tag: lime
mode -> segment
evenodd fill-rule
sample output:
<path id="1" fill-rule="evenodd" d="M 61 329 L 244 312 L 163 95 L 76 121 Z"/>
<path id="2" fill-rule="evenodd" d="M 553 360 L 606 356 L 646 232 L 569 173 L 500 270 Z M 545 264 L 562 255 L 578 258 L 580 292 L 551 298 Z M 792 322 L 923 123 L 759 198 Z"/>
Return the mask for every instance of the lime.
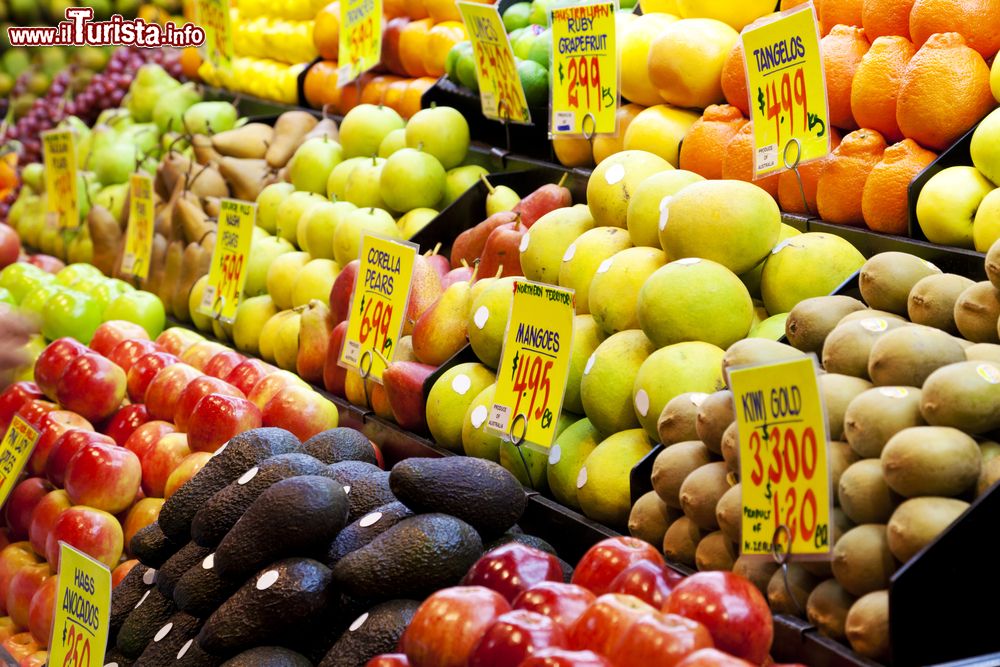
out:
<path id="1" fill-rule="evenodd" d="M 529 14 L 529 19 L 530 23 L 540 26 L 547 26 L 549 23 L 548 10 L 552 3 L 552 0 L 534 0 L 531 4 L 531 10 Z"/>
<path id="2" fill-rule="evenodd" d="M 518 58 L 526 59 L 531 48 L 535 41 L 545 30 L 540 26 L 533 24 L 525 29 L 517 38 L 511 42 L 514 55 Z"/>
<path id="3" fill-rule="evenodd" d="M 446 57 L 445 64 L 445 70 L 447 77 L 453 81 L 457 81 L 457 61 L 464 52 L 472 53 L 473 49 L 470 41 L 466 41 L 457 43 L 450 49 Z"/>
<path id="4" fill-rule="evenodd" d="M 635 0 L 621 0 L 619 5 L 620 9 L 633 9 L 638 2 Z"/>
<path id="5" fill-rule="evenodd" d="M 531 13 L 532 6 L 530 2 L 517 2 L 509 7 L 503 13 L 502 18 L 506 31 L 510 32 L 516 29 L 526 27 L 530 22 L 529 17 Z"/>
<path id="6" fill-rule="evenodd" d="M 460 54 L 455 67 L 457 80 L 463 86 L 477 93 L 479 89 L 474 53 L 470 50 Z"/>
<path id="7" fill-rule="evenodd" d="M 549 82 L 548 70 L 533 60 L 522 60 L 517 65 L 517 70 L 529 107 L 535 107 L 547 104 L 549 94 L 548 90 Z"/>
<path id="8" fill-rule="evenodd" d="M 527 56 L 528 59 L 537 63 L 548 69 L 551 67 L 552 57 L 552 43 L 551 30 L 547 29 L 537 37 L 532 44 Z"/>
<path id="9" fill-rule="evenodd" d="M 527 28 L 518 28 L 513 30 L 508 33 L 508 39 L 511 44 L 523 34 Z"/>

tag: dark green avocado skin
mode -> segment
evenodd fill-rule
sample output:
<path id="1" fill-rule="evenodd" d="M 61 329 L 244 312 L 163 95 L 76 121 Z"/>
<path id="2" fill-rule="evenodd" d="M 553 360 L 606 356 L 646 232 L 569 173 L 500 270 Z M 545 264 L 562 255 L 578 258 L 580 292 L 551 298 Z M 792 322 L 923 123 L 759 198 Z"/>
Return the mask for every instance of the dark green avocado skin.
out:
<path id="1" fill-rule="evenodd" d="M 376 537 L 406 518 L 413 516 L 413 512 L 397 501 L 376 508 L 373 512 L 378 513 L 378 519 L 371 524 L 371 519 L 365 521 L 366 514 L 353 522 L 340 531 L 329 547 L 326 562 L 331 568 L 343 557 L 369 543 Z M 362 521 L 369 525 L 361 525 Z"/>
<path id="2" fill-rule="evenodd" d="M 394 600 L 377 605 L 355 620 L 328 652 L 318 667 L 353 667 L 365 665 L 371 658 L 383 653 L 390 653 L 395 651 L 400 638 L 413 617 L 421 603 L 413 600 Z"/>

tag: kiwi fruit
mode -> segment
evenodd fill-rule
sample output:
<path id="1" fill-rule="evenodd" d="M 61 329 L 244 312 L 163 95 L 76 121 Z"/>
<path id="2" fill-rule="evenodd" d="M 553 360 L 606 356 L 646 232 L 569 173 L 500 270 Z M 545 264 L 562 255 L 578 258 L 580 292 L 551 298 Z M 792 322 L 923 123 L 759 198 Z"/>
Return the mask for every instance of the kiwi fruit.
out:
<path id="1" fill-rule="evenodd" d="M 661 545 L 666 530 L 679 513 L 670 510 L 658 495 L 654 491 L 650 491 L 639 498 L 633 506 L 629 516 L 628 527 L 630 535 L 657 546 Z"/>
<path id="2" fill-rule="evenodd" d="M 860 596 L 872 591 L 887 588 L 897 565 L 888 546 L 888 538 L 885 524 L 863 524 L 846 531 L 834 545 L 831 567 L 834 577 L 851 595 Z"/>
<path id="3" fill-rule="evenodd" d="M 863 392 L 872 387 L 871 383 L 860 377 L 841 374 L 834 372 L 829 372 L 819 376 L 817 381 L 820 395 L 826 411 L 830 440 L 843 440 L 844 426 L 844 417 L 847 407 L 854 398 Z"/>
<path id="4" fill-rule="evenodd" d="M 978 481 L 982 465 L 980 451 L 975 441 L 969 436 L 956 429 L 948 427 L 924 426 L 905 429 L 891 438 L 882 452 L 881 463 L 886 483 L 894 491 L 906 497 L 929 495 L 936 496 L 956 496 L 967 490 Z"/>
<path id="5" fill-rule="evenodd" d="M 695 422 L 699 407 L 709 395 L 705 393 L 695 392 L 688 392 L 679 395 L 670 400 L 664 407 L 658 419 L 657 426 L 660 442 L 667 446 L 681 442 L 698 440 Z"/>
<path id="6" fill-rule="evenodd" d="M 965 350 L 975 345 L 990 345 L 988 344 L 981 344 L 973 343 L 957 335 L 952 338 L 963 348 L 963 354 Z M 968 359 L 967 355 L 965 359 Z"/>
<path id="7" fill-rule="evenodd" d="M 792 308 L 786 320 L 785 330 L 788 341 L 794 348 L 804 352 L 820 353 L 827 336 L 845 315 L 866 309 L 865 303 L 848 296 L 835 295 L 809 298 L 802 301 Z"/>
<path id="8" fill-rule="evenodd" d="M 868 367 L 871 350 L 876 340 L 888 331 L 903 326 L 904 322 L 900 320 L 893 320 L 881 317 L 871 317 L 840 324 L 830 333 L 825 342 L 822 353 L 823 368 L 828 372 L 846 375 L 869 380 Z"/>
<path id="9" fill-rule="evenodd" d="M 829 446 L 830 476 L 832 489 L 836 489 L 843 473 L 858 460 L 858 457 L 846 442 L 840 441 L 830 441 Z"/>
<path id="10" fill-rule="evenodd" d="M 697 563 L 695 559 L 697 546 L 703 537 L 703 533 L 694 522 L 684 515 L 672 523 L 665 533 L 663 543 L 663 553 L 670 561 L 692 567 Z"/>
<path id="11" fill-rule="evenodd" d="M 888 542 L 890 550 L 897 560 L 904 564 L 908 561 L 949 526 L 969 507 L 969 503 L 951 498 L 925 496 L 907 500 L 896 509 L 887 525 Z"/>
<path id="12" fill-rule="evenodd" d="M 766 597 L 773 613 L 803 617 L 809 595 L 821 580 L 809 573 L 798 563 L 787 563 L 787 586 L 785 572 L 779 567 L 773 574 L 768 584 Z"/>
<path id="13" fill-rule="evenodd" d="M 928 276 L 941 274 L 940 269 L 928 262 L 911 254 L 899 252 L 885 252 L 872 256 L 861 268 L 859 274 L 859 285 L 862 297 L 871 308 L 884 310 L 900 315 L 907 315 L 908 297 L 914 285 L 920 280 Z"/>
<path id="14" fill-rule="evenodd" d="M 993 285 L 1000 289 L 1000 243 L 994 242 L 987 253 L 985 263 L 985 270 L 988 278 Z"/>
<path id="15" fill-rule="evenodd" d="M 889 631 L 889 595 L 887 590 L 872 591 L 861 597 L 853 604 L 848 613 L 845 624 L 845 633 L 852 649 L 863 656 L 887 665 L 890 654 Z"/>
<path id="16" fill-rule="evenodd" d="M 964 349 L 953 336 L 937 329 L 923 326 L 908 326 L 888 331 L 873 343 L 869 357 L 868 375 L 876 386 L 921 386 L 931 373 L 941 367 L 966 360 Z"/>
<path id="17" fill-rule="evenodd" d="M 836 580 L 831 578 L 824 581 L 817 585 L 810 594 L 807 601 L 806 610 L 808 620 L 824 635 L 838 641 L 842 641 L 846 639 L 845 629 L 846 617 L 856 598 L 846 591 Z"/>
<path id="18" fill-rule="evenodd" d="M 715 531 L 703 537 L 696 547 L 695 558 L 696 567 L 700 571 L 731 571 L 734 564 L 739 554 L 733 543 L 720 531 Z"/>
<path id="19" fill-rule="evenodd" d="M 987 361 L 996 363 L 1000 363 L 1000 345 L 988 343 L 977 343 L 965 348 L 965 359 L 971 361 L 976 360 Z"/>
<path id="20" fill-rule="evenodd" d="M 838 322 L 838 326 L 846 323 L 860 321 L 865 319 L 876 318 L 885 319 L 891 321 L 903 323 L 907 323 L 906 319 L 894 313 L 870 308 L 866 310 L 852 312 L 846 315 Z"/>
<path id="21" fill-rule="evenodd" d="M 742 493 L 740 484 L 736 484 L 728 489 L 720 499 L 716 507 L 716 516 L 718 525 L 722 533 L 732 542 L 739 543 L 741 536 L 742 514 Z"/>
<path id="22" fill-rule="evenodd" d="M 998 319 L 1000 319 L 1000 300 L 997 288 L 989 281 L 975 283 L 964 290 L 959 297 L 954 306 L 954 316 L 957 327 L 963 337 L 975 343 L 1000 343 L 1000 333 L 998 333 Z"/>
<path id="23" fill-rule="evenodd" d="M 722 367 L 724 373 L 728 368 L 746 365 L 750 365 L 789 360 L 803 357 L 804 353 L 787 344 L 761 338 L 746 338 L 732 344 L 726 351 L 723 357 Z"/>
<path id="24" fill-rule="evenodd" d="M 724 390 L 709 395 L 702 403 L 698 410 L 696 420 L 696 427 L 698 439 L 703 442 L 710 451 L 716 454 L 721 454 L 721 441 L 726 428 L 735 421 L 735 410 L 732 391 Z"/>
<path id="25" fill-rule="evenodd" d="M 926 424 L 920 410 L 922 391 L 914 387 L 888 386 L 869 389 L 856 396 L 849 404 L 844 415 L 844 437 L 858 456 L 864 458 L 879 458 L 887 440 L 903 429 Z"/>
<path id="26" fill-rule="evenodd" d="M 719 501 L 730 487 L 726 466 L 725 462 L 714 462 L 703 466 L 690 473 L 681 485 L 679 497 L 684 514 L 698 525 L 702 530 L 709 531 L 718 530 L 718 524 L 715 509 Z"/>
<path id="27" fill-rule="evenodd" d="M 971 279 L 954 274 L 936 274 L 927 276 L 919 280 L 910 291 L 907 304 L 907 313 L 910 320 L 914 323 L 933 327 L 952 334 L 957 334 L 958 330 L 954 316 L 954 306 L 962 292 L 975 283 Z"/>
<path id="28" fill-rule="evenodd" d="M 1000 481 L 1000 457 L 995 457 L 988 460 L 983 463 L 979 479 L 978 478 L 976 493 L 977 497 L 982 495 L 987 491 L 998 481 Z"/>
<path id="29" fill-rule="evenodd" d="M 830 540 L 834 545 L 844 533 L 854 527 L 854 524 L 839 507 L 835 507 L 831 515 L 831 528 L 830 532 L 831 536 Z M 832 570 L 829 560 L 813 560 L 811 561 L 803 561 L 802 566 L 810 573 L 822 579 L 833 577 Z"/>
<path id="30" fill-rule="evenodd" d="M 668 507 L 681 509 L 680 490 L 683 483 L 690 473 L 699 468 L 708 464 L 712 461 L 710 452 L 701 441 L 688 441 L 671 445 L 658 454 L 654 461 L 652 476 L 652 483 L 655 491 Z"/>
<path id="31" fill-rule="evenodd" d="M 738 423 L 734 421 L 726 430 L 723 434 L 721 445 L 721 453 L 729 471 L 738 477 L 740 473 L 739 446 L 739 440 Z"/>
<path id="32" fill-rule="evenodd" d="M 743 577 L 750 581 L 761 593 L 762 595 L 766 596 L 769 583 L 775 572 L 779 567 L 778 563 L 771 559 L 749 556 L 740 556 L 734 564 L 732 569 L 733 573 Z"/>
<path id="33" fill-rule="evenodd" d="M 1000 403 L 1000 365 L 985 361 L 965 361 L 940 368 L 929 376 L 922 389 L 921 413 L 929 424 L 937 426 L 951 426 L 972 434 L 981 434 L 1000 428 L 1000 412 L 997 408 Z"/>
<path id="34" fill-rule="evenodd" d="M 839 506 L 855 524 L 878 523 L 886 523 L 891 516 L 898 502 L 884 479 L 881 462 L 877 459 L 865 459 L 853 463 L 842 475 L 836 488 Z"/>

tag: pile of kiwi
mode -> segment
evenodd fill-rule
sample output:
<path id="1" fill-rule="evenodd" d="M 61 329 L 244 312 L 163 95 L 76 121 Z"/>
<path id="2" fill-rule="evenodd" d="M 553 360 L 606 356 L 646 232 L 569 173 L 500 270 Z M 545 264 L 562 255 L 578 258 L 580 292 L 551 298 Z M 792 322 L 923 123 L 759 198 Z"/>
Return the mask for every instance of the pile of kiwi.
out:
<path id="1" fill-rule="evenodd" d="M 965 511 L 971 501 L 1000 479 L 1000 380 L 1000 241 L 986 255 L 987 282 L 944 273 L 928 262 L 906 253 L 888 252 L 871 257 L 860 270 L 861 300 L 842 295 L 805 299 L 788 314 L 785 343 L 749 338 L 730 346 L 722 362 L 725 367 L 778 361 L 815 353 L 824 367 L 818 381 L 830 429 L 830 466 L 834 492 L 833 561 L 792 563 L 784 574 L 773 561 L 738 556 L 742 505 L 739 477 L 739 443 L 731 391 L 677 396 L 666 405 L 657 424 L 664 449 L 653 463 L 652 490 L 635 504 L 629 526 L 634 535 L 662 547 L 667 559 L 701 570 L 727 569 L 746 576 L 766 595 L 774 612 L 807 617 L 820 631 L 874 660 L 888 661 L 888 586 L 892 574 L 933 540 Z"/>

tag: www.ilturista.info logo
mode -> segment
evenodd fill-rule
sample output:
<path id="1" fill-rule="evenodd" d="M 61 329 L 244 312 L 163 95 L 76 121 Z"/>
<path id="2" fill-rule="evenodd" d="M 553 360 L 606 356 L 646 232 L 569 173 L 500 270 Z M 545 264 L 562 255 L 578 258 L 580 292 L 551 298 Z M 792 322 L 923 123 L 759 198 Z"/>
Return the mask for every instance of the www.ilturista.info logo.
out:
<path id="1" fill-rule="evenodd" d="M 65 20 L 52 27 L 8 27 L 8 37 L 12 46 L 42 47 L 47 46 L 132 46 L 144 48 L 174 47 L 178 48 L 200 46 L 205 42 L 205 31 L 200 27 L 191 23 L 178 27 L 171 21 L 161 25 L 147 22 L 140 18 L 126 19 L 119 15 L 113 15 L 109 21 L 93 21 L 94 11 L 92 7 L 70 7 L 65 10 Z"/>

